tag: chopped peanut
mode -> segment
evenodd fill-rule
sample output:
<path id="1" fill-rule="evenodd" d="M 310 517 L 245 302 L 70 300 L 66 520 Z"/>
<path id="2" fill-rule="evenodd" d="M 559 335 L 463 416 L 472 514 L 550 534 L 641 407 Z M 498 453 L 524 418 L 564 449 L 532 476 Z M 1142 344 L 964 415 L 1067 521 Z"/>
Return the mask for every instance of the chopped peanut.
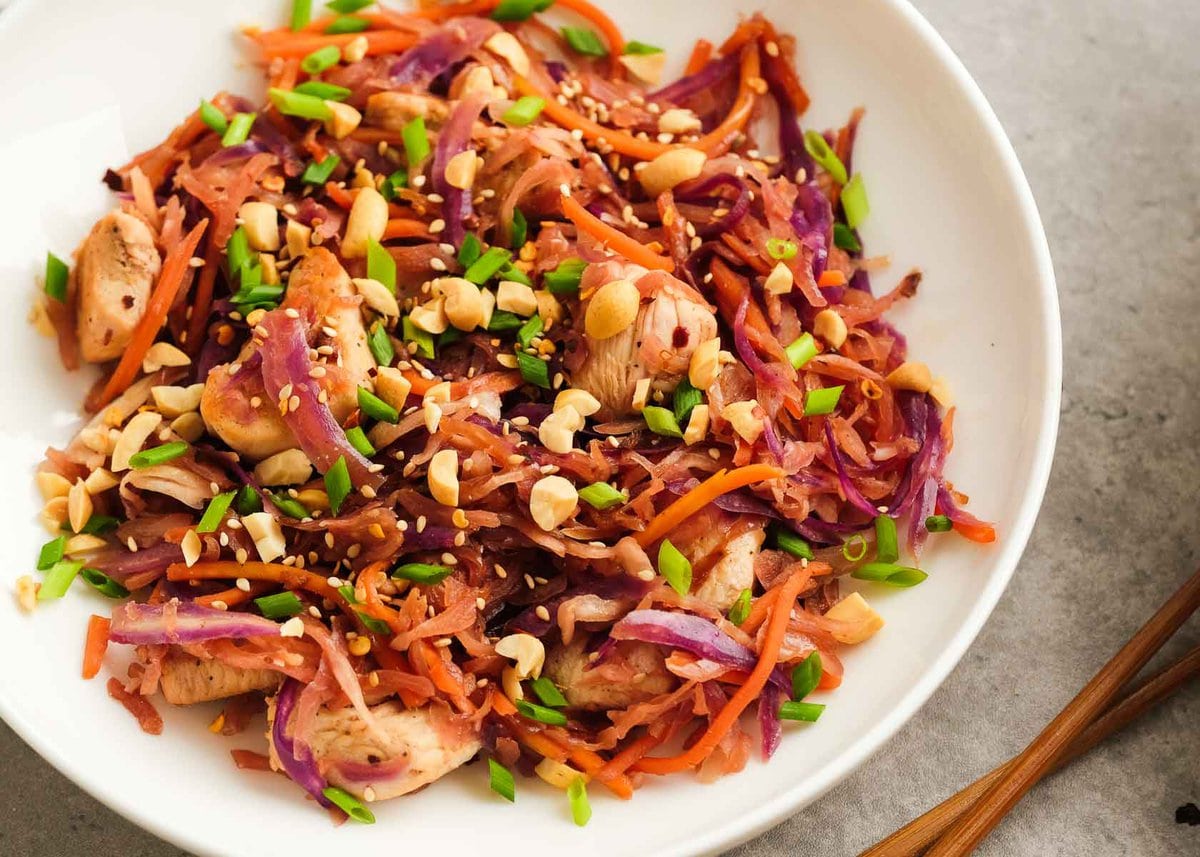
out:
<path id="1" fill-rule="evenodd" d="M 840 348 L 847 338 L 848 332 L 846 324 L 839 313 L 832 309 L 826 309 L 818 312 L 814 320 L 814 333 L 835 349 Z"/>
<path id="2" fill-rule="evenodd" d="M 546 531 L 551 531 L 565 521 L 574 513 L 578 503 L 578 494 L 573 484 L 562 476 L 550 475 L 542 478 L 535 483 L 530 493 L 530 509 L 531 515 L 540 528 Z"/>
<path id="3" fill-rule="evenodd" d="M 444 449 L 438 451 L 430 461 L 428 472 L 428 481 L 430 492 L 434 499 L 443 505 L 450 506 L 457 506 L 459 499 L 459 485 L 458 472 L 459 464 L 457 451 L 453 449 Z"/>
<path id="4" fill-rule="evenodd" d="M 641 295 L 634 283 L 625 279 L 618 279 L 606 283 L 596 290 L 588 302 L 585 317 L 585 330 L 588 336 L 594 339 L 602 340 L 610 338 L 629 328 L 634 322 L 640 307 Z"/>

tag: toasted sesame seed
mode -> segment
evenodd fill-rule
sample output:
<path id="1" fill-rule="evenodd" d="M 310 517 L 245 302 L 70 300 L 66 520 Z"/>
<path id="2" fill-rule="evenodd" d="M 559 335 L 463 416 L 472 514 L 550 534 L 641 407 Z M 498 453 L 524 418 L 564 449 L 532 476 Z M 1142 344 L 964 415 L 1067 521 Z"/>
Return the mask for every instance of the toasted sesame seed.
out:
<path id="1" fill-rule="evenodd" d="M 550 617 L 548 609 L 543 605 L 538 605 L 535 609 L 535 615 L 543 621 L 549 621 Z"/>
<path id="2" fill-rule="evenodd" d="M 251 588 L 249 580 L 243 577 L 239 577 L 235 582 L 236 587 L 240 590 L 245 592 L 249 592 Z"/>
<path id="3" fill-rule="evenodd" d="M 476 602 L 477 609 L 481 611 L 485 609 L 487 604 L 486 600 L 482 597 L 477 597 Z"/>
<path id="4" fill-rule="evenodd" d="M 364 485 L 359 489 L 362 496 L 368 499 L 373 499 L 378 495 L 374 488 L 369 485 Z"/>
<path id="5" fill-rule="evenodd" d="M 651 569 L 644 569 L 637 572 L 637 577 L 644 581 L 651 581 L 656 577 L 655 572 Z"/>
<path id="6" fill-rule="evenodd" d="M 427 525 L 427 518 L 423 515 L 419 515 L 416 521 L 416 533 L 422 533 Z"/>
<path id="7" fill-rule="evenodd" d="M 523 577 L 527 587 L 531 589 L 535 588 L 535 584 L 533 579 L 530 574 L 526 573 Z"/>

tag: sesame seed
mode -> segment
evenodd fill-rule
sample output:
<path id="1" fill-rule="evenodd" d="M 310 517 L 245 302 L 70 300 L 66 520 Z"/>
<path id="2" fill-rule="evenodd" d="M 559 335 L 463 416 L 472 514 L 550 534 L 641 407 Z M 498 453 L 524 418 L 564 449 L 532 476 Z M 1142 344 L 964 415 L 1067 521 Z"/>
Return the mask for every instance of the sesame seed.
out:
<path id="1" fill-rule="evenodd" d="M 656 577 L 655 572 L 651 569 L 644 569 L 637 572 L 637 577 L 642 580 L 647 582 L 652 580 Z"/>
<path id="2" fill-rule="evenodd" d="M 427 518 L 423 515 L 419 515 L 416 521 L 416 531 L 418 534 L 423 532 L 427 524 Z"/>
<path id="3" fill-rule="evenodd" d="M 294 319 L 298 319 L 300 315 L 299 311 L 294 308 L 287 308 L 285 311 L 285 315 L 290 318 Z"/>
<path id="4" fill-rule="evenodd" d="M 476 605 L 478 610 L 483 611 L 486 607 L 487 601 L 482 597 L 477 597 L 476 601 Z"/>
<path id="5" fill-rule="evenodd" d="M 226 602 L 222 600 L 215 600 L 209 605 L 214 609 L 223 611 L 228 609 L 228 606 Z"/>
<path id="6" fill-rule="evenodd" d="M 452 639 L 448 638 L 440 638 L 434 642 L 433 646 L 440 648 L 446 648 L 452 645 Z"/>
<path id="7" fill-rule="evenodd" d="M 235 561 L 240 565 L 244 565 L 248 558 L 248 552 L 243 548 L 239 548 L 235 553 Z"/>
<path id="8" fill-rule="evenodd" d="M 445 272 L 447 268 L 446 264 L 441 258 L 433 257 L 430 261 L 430 266 L 434 271 Z"/>
<path id="9" fill-rule="evenodd" d="M 444 220 L 439 218 L 433 221 L 429 224 L 428 231 L 432 234 L 436 234 L 444 231 L 446 225 Z"/>
<path id="10" fill-rule="evenodd" d="M 239 577 L 235 582 L 236 587 L 243 592 L 249 592 L 251 588 L 249 580 L 243 577 Z"/>
<path id="11" fill-rule="evenodd" d="M 535 609 L 535 615 L 543 621 L 549 621 L 550 617 L 548 609 L 543 605 L 538 605 Z"/>
<path id="12" fill-rule="evenodd" d="M 374 499 L 377 495 L 377 491 L 369 485 L 364 485 L 359 489 L 362 496 L 368 499 Z"/>
<path id="13" fill-rule="evenodd" d="M 442 195 L 435 192 L 426 195 L 428 201 L 434 203 L 440 204 L 440 203 L 444 202 L 444 198 Z"/>
<path id="14" fill-rule="evenodd" d="M 524 581 L 529 589 L 535 589 L 535 584 L 533 579 L 530 574 L 526 573 L 524 576 Z"/>
<path id="15" fill-rule="evenodd" d="M 444 552 L 441 556 L 442 562 L 446 565 L 453 566 L 457 564 L 457 559 L 454 555 L 447 552 Z"/>

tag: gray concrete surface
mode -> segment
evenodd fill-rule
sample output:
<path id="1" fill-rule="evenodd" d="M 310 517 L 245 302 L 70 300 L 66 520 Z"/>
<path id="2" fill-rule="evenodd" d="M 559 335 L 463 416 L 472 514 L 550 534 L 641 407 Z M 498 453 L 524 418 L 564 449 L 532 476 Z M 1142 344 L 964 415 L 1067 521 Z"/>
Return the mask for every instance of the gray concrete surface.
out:
<path id="1" fill-rule="evenodd" d="M 1046 223 L 1059 281 L 1065 330 L 1065 389 L 1059 446 L 1046 503 L 1019 572 L 984 631 L 954 673 L 907 728 L 848 780 L 785 824 L 733 852 L 739 857 L 779 854 L 853 855 L 1022 748 L 1200 561 L 1200 527 L 1195 504 L 1200 476 L 1200 398 L 1194 385 L 1200 350 L 1200 8 L 1193 0 L 918 0 L 917 4 L 961 56 L 990 99 L 1021 157 Z M 1120 736 L 1033 791 L 978 852 L 985 855 L 1167 855 L 1200 853 L 1200 828 L 1174 824 L 1175 807 L 1200 798 L 1200 686 L 1192 686 Z M 71 785 L 0 724 L 0 854 L 164 857 L 181 854 L 120 818 Z M 1192 621 L 1166 653 L 1171 658 L 1200 641 L 1200 622 Z"/>

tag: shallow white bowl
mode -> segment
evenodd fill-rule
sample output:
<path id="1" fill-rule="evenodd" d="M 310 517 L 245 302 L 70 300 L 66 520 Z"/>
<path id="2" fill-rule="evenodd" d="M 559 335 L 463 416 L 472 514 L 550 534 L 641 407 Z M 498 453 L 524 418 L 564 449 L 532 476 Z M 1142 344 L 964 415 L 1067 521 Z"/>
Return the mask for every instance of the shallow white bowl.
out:
<path id="1" fill-rule="evenodd" d="M 854 161 L 866 178 L 873 210 L 864 235 L 870 252 L 892 254 L 894 269 L 874 279 L 882 289 L 914 265 L 928 273 L 918 299 L 894 314 L 915 355 L 947 377 L 958 397 L 957 444 L 947 473 L 978 515 L 998 522 L 1000 542 L 983 548 L 953 537 L 936 538 L 924 562 L 931 578 L 917 589 L 869 594 L 889 623 L 876 639 L 846 654 L 846 678 L 819 724 L 790 728 L 775 760 L 705 787 L 685 777 L 650 783 L 626 804 L 593 788 L 594 819 L 584 831 L 571 825 L 563 796 L 537 781 L 520 781 L 516 807 L 488 793 L 485 769 L 475 765 L 413 797 L 377 806 L 377 825 L 335 827 L 283 778 L 237 772 L 227 752 L 230 747 L 263 747 L 258 734 L 221 739 L 204 729 L 215 709 L 167 711 L 164 736 L 146 737 L 102 687 L 77 678 L 86 614 L 109 607 L 80 584 L 66 599 L 25 617 L 9 597 L 0 598 L 0 651 L 6 652 L 0 714 L 45 758 L 95 796 L 158 835 L 198 853 L 223 855 L 385 853 L 400 842 L 405 852 L 594 854 L 700 854 L 732 846 L 793 813 L 840 780 L 898 730 L 949 673 L 985 621 L 1015 568 L 1035 518 L 1050 466 L 1059 406 L 1061 343 L 1053 273 L 1038 214 L 1013 150 L 981 93 L 946 44 L 905 0 L 771 0 L 701 4 L 692 0 L 603 1 L 628 36 L 668 47 L 677 70 L 695 38 L 724 39 L 743 10 L 764 9 L 779 28 L 799 36 L 801 75 L 814 100 L 806 123 L 817 128 L 841 124 L 854 105 L 868 106 Z M 0 87 L 0 162 L 5 165 L 5 201 L 0 211 L 4 383 L 0 387 L 1 458 L 11 486 L 0 495 L 6 589 L 32 566 L 42 540 L 31 473 L 45 446 L 69 439 L 89 376 L 63 377 L 52 345 L 23 324 L 46 249 L 65 257 L 110 201 L 99 180 L 105 168 L 160 140 L 198 101 L 222 88 L 257 93 L 257 74 L 245 64 L 233 33 L 239 23 L 278 24 L 288 4 L 275 0 L 203 2 L 24 0 L 0 16 L 0 79 L 20 85 Z"/>

